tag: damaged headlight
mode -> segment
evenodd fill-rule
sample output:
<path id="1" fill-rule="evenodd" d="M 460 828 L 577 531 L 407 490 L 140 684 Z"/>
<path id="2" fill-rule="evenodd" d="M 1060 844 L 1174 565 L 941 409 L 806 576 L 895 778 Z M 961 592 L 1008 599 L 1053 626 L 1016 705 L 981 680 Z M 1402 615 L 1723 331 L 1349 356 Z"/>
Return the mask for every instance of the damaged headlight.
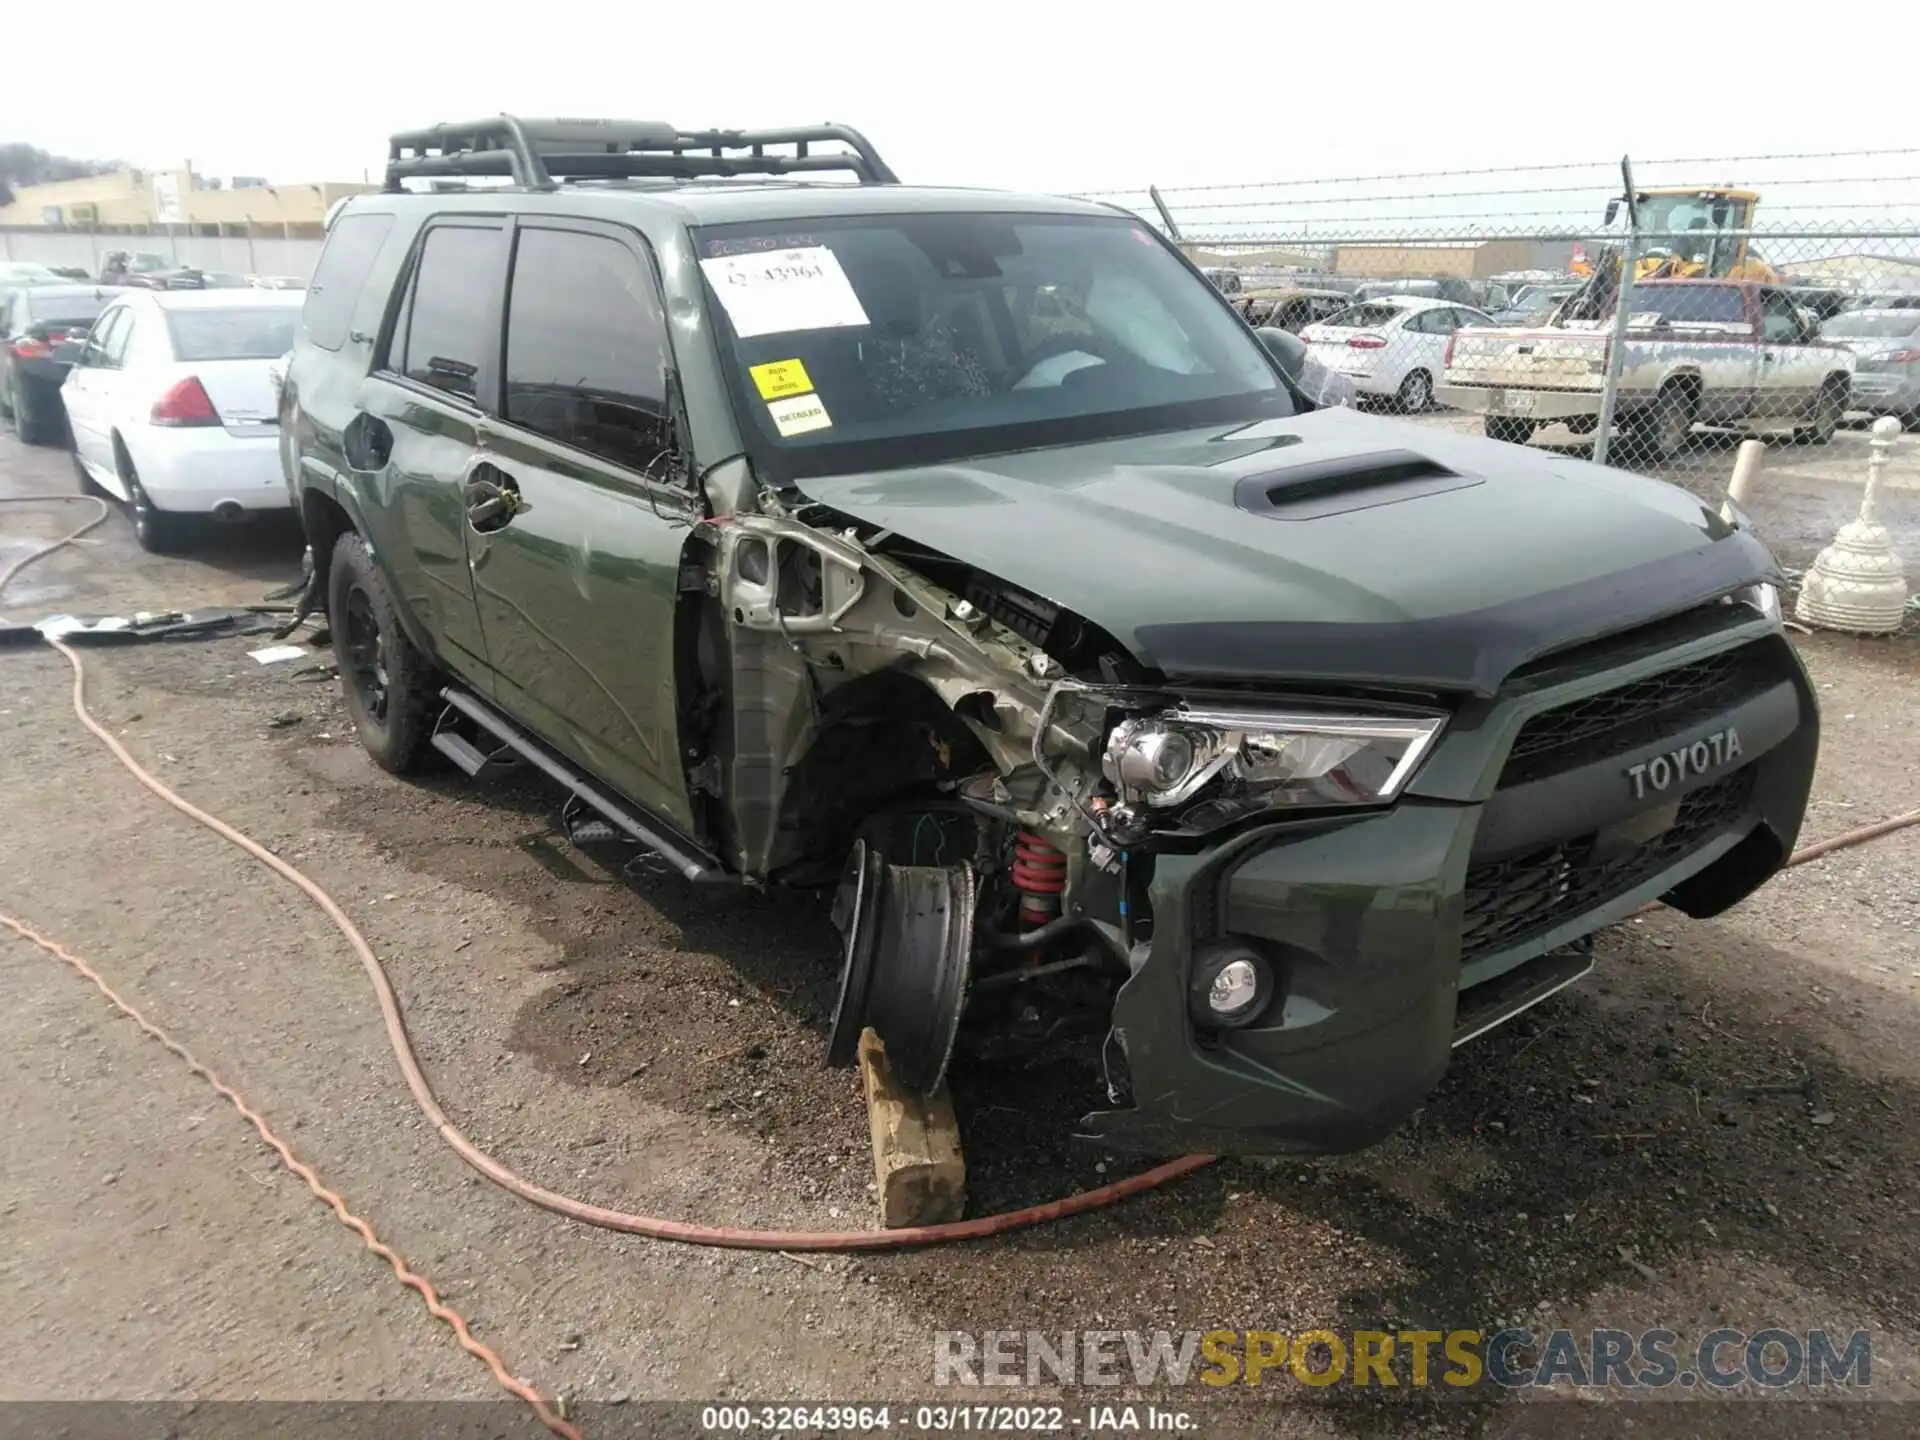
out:
<path id="1" fill-rule="evenodd" d="M 1758 582 L 1733 592 L 1725 598 L 1728 603 L 1745 605 L 1771 621 L 1782 620 L 1782 609 L 1780 592 L 1777 586 L 1764 582 Z"/>
<path id="2" fill-rule="evenodd" d="M 1111 731 L 1102 767 L 1127 806 L 1162 811 L 1198 802 L 1178 818 L 1183 829 L 1208 830 L 1262 810 L 1382 804 L 1398 795 L 1432 747 L 1446 721 L 1440 716 L 1367 716 L 1301 712 L 1244 711 L 1185 707 L 1128 719 Z"/>

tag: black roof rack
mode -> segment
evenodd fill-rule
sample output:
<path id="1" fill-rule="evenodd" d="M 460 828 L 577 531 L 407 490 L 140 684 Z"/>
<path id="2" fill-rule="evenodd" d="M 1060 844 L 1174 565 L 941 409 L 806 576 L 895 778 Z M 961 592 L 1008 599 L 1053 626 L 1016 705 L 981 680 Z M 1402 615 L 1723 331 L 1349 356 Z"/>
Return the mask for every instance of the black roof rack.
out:
<path id="1" fill-rule="evenodd" d="M 853 128 L 834 124 L 779 129 L 682 131 L 663 122 L 580 119 L 524 119 L 503 115 L 471 123 L 439 125 L 391 135 L 385 189 L 398 192 L 408 178 L 507 177 L 528 190 L 552 190 L 562 179 L 700 178 L 850 172 L 863 184 L 898 184 L 898 179 L 868 140 Z M 816 143 L 836 146 L 822 154 L 812 152 Z"/>

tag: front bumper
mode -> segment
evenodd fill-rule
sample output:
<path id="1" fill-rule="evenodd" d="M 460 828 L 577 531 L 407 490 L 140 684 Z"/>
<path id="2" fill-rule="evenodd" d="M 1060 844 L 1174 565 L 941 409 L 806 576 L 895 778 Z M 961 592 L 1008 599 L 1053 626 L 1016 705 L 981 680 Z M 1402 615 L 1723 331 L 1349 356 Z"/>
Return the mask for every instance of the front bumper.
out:
<path id="1" fill-rule="evenodd" d="M 1469 800 L 1408 796 L 1388 812 L 1269 826 L 1197 855 L 1155 857 L 1147 894 L 1155 924 L 1114 1004 L 1106 1058 L 1115 1107 L 1083 1117 L 1080 1134 L 1116 1148 L 1162 1153 L 1319 1154 L 1363 1147 L 1385 1136 L 1421 1104 L 1446 1070 L 1452 1051 L 1585 973 L 1582 939 L 1659 898 L 1694 916 L 1717 914 L 1770 878 L 1793 848 L 1804 812 L 1818 743 L 1814 692 L 1784 636 L 1759 621 L 1688 646 L 1466 708 L 1428 765 L 1482 765 L 1487 780 Z M 1602 753 L 1541 777 L 1502 768 L 1527 720 L 1741 644 L 1766 651 L 1768 673 L 1728 704 L 1665 717 Z M 1276 1000 L 1253 1026 L 1208 1033 L 1190 1020 L 1187 997 L 1196 957 L 1218 940 L 1253 946 L 1280 980 Z M 1732 728 L 1742 736 L 1741 764 L 1716 766 L 1636 796 L 1629 767 Z"/>

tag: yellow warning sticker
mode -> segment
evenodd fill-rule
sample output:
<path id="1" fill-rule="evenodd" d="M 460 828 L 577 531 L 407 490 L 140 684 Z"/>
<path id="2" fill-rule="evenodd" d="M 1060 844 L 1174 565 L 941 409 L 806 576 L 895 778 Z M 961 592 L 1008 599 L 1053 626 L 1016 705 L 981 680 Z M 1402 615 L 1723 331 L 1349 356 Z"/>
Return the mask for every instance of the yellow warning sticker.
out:
<path id="1" fill-rule="evenodd" d="M 750 373 L 763 399 L 770 400 L 807 393 L 814 388 L 801 360 L 791 359 L 770 362 L 750 367 Z"/>
<path id="2" fill-rule="evenodd" d="M 789 437 L 831 427 L 833 422 L 820 399 L 815 394 L 770 400 L 768 404 L 768 411 L 781 437 Z"/>

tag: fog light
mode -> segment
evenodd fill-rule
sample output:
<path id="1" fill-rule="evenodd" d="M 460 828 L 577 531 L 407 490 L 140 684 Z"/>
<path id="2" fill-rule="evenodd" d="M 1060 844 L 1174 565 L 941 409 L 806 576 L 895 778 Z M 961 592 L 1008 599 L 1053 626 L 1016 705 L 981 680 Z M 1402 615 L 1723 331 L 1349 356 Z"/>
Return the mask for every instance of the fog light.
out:
<path id="1" fill-rule="evenodd" d="M 1230 962 L 1215 975 L 1208 992 L 1208 1006 L 1213 1013 L 1224 1018 L 1234 1017 L 1251 1008 L 1259 997 L 1258 973 L 1252 963 L 1245 959 L 1238 959 Z"/>
<path id="2" fill-rule="evenodd" d="M 1197 957 L 1193 979 L 1191 1006 L 1196 1023 L 1213 1028 L 1233 1028 L 1249 1024 L 1267 1009 L 1275 989 L 1271 967 L 1256 951 L 1235 944 Z"/>

